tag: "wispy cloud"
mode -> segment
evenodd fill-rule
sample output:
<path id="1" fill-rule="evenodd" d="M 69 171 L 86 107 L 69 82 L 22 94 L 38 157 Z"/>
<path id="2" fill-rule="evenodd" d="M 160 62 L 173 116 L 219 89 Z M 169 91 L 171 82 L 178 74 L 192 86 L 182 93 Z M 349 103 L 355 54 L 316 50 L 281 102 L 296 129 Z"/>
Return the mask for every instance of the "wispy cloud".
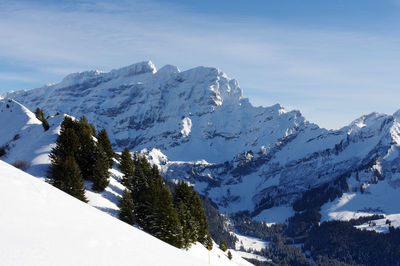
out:
<path id="1" fill-rule="evenodd" d="M 9 72 L 0 72 L 0 80 L 15 81 L 23 82 L 25 83 L 29 83 L 37 81 L 35 78 L 27 76 L 27 75 L 19 73 Z"/>
<path id="2" fill-rule="evenodd" d="M 127 1 L 63 1 L 57 4 L 42 5 L 38 2 L 22 2 L 0 1 L 0 57 L 32 69 L 38 76 L 60 78 L 68 73 L 90 69 L 108 70 L 143 60 L 151 60 L 159 66 L 169 63 L 177 65 L 182 69 L 203 65 L 220 67 L 230 76 L 237 78 L 253 103 L 267 105 L 277 102 L 289 106 L 298 106 L 309 119 L 328 127 L 337 127 L 354 118 L 370 108 L 376 97 L 372 96 L 378 94 L 378 99 L 383 102 L 376 111 L 393 112 L 398 104 L 392 99 L 400 97 L 398 86 L 400 79 L 397 71 L 400 67 L 399 38 L 378 34 L 353 32 L 345 30 L 329 30 L 318 27 L 311 29 L 280 25 L 271 21 L 201 15 L 186 11 L 178 6 L 165 5 L 159 2 Z M 0 75 L 0 80 L 12 80 L 19 75 L 6 70 L 9 75 Z M 336 122 L 330 108 L 337 108 L 338 112 Z M 58 80 L 43 80 L 44 84 Z M 344 105 L 352 110 L 341 110 Z"/>

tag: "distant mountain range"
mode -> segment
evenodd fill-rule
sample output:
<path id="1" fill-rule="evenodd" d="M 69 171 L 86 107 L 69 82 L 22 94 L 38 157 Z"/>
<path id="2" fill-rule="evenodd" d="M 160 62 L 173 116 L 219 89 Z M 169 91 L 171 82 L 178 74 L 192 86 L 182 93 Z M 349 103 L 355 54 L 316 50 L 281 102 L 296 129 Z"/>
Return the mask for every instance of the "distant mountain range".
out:
<path id="1" fill-rule="evenodd" d="M 59 83 L 31 90 L 4 93 L 0 105 L 0 123 L 6 122 L 5 113 L 8 99 L 13 99 L 31 110 L 41 107 L 46 115 L 53 115 L 58 112 L 80 117 L 84 115 L 98 128 L 106 128 L 116 151 L 120 151 L 126 146 L 133 150 L 147 154 L 150 160 L 160 166 L 165 178 L 172 179 L 183 179 L 192 183 L 199 192 L 208 196 L 226 213 L 248 210 L 254 218 L 271 222 L 280 222 L 293 214 L 310 206 L 321 207 L 322 219 L 348 219 L 378 213 L 392 216 L 400 213 L 400 207 L 397 203 L 400 183 L 400 110 L 392 115 L 373 113 L 360 117 L 349 125 L 337 130 L 327 130 L 307 121 L 299 111 L 287 111 L 278 104 L 270 107 L 255 107 L 244 97 L 237 81 L 229 78 L 221 71 L 215 68 L 199 67 L 181 72 L 177 67 L 168 65 L 157 70 L 151 62 L 143 62 L 109 72 L 91 71 L 72 74 Z M 0 147 L 13 142 L 13 138 L 23 126 L 11 133 L 0 136 Z M 375 230 L 386 230 L 388 226 L 376 224 Z M 7 156 L 12 156 L 12 148 Z M 19 157 L 24 151 L 18 151 Z"/>

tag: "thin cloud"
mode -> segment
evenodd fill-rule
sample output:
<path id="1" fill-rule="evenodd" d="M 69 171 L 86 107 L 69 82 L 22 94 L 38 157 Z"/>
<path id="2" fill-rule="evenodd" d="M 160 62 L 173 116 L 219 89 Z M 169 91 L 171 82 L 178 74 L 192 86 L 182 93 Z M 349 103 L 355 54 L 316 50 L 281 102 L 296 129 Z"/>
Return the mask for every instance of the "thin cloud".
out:
<path id="1" fill-rule="evenodd" d="M 13 81 L 18 81 L 26 83 L 36 82 L 38 80 L 33 77 L 29 77 L 29 74 L 27 77 L 26 73 L 22 73 L 4 72 L 0 72 L 0 80 Z"/>
<path id="2" fill-rule="evenodd" d="M 379 89 L 382 95 L 392 94 L 397 96 L 386 100 L 386 106 L 378 111 L 391 112 L 397 108 L 391 99 L 400 97 L 396 89 L 400 81 L 396 71 L 400 66 L 399 39 L 390 36 L 346 31 L 301 28 L 294 26 L 284 26 L 271 22 L 247 19 L 237 20 L 233 18 L 199 15 L 188 12 L 176 6 L 168 6 L 149 1 L 126 1 L 117 3 L 110 1 L 68 1 L 44 6 L 33 2 L 22 2 L 0 1 L 0 56 L 35 70 L 40 77 L 52 74 L 60 80 L 66 74 L 87 69 L 109 70 L 144 60 L 151 60 L 159 67 L 165 64 L 174 64 L 184 69 L 202 65 L 219 67 L 230 76 L 237 78 L 248 95 L 252 95 L 252 88 L 257 89 L 259 97 L 249 100 L 264 105 L 279 102 L 284 105 L 297 106 L 302 110 L 309 110 L 310 102 L 322 110 L 321 102 L 328 106 L 334 106 L 346 101 L 353 95 L 359 95 L 359 105 L 368 105 L 371 100 L 370 94 Z M 316 111 L 307 118 L 330 127 L 337 127 L 345 122 L 324 121 L 325 111 Z M 301 95 L 304 99 L 297 102 L 290 94 Z M 58 80 L 43 80 L 44 84 Z M 7 76 L 0 76 L 0 81 L 5 80 Z"/>

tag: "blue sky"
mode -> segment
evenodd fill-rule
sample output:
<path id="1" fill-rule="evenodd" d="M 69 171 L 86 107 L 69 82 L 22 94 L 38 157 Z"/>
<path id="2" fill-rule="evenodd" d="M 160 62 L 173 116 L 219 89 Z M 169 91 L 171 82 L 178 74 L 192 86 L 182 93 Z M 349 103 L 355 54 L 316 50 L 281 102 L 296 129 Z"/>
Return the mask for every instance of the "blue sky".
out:
<path id="1" fill-rule="evenodd" d="M 400 0 L 332 0 L 328 1 L 312 0 L 197 1 L 172 0 L 132 1 L 37 1 L 0 1 L 0 93 L 9 90 L 28 89 L 59 81 L 69 73 L 93 69 L 109 70 L 145 60 L 151 60 L 159 68 L 166 64 L 173 64 L 184 70 L 201 65 L 221 68 L 229 77 L 237 79 L 244 92 L 253 104 L 266 106 L 279 103 L 288 109 L 299 109 L 308 120 L 328 128 L 338 128 L 347 124 L 361 115 L 375 111 L 391 114 L 400 108 L 400 26 Z"/>

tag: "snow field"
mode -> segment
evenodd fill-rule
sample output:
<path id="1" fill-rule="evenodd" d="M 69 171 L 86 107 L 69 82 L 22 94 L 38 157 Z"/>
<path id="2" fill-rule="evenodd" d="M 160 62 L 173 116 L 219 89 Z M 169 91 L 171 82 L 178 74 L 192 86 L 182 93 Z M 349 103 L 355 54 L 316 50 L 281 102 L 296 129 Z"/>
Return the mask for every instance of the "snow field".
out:
<path id="1" fill-rule="evenodd" d="M 178 265 L 205 265 L 208 260 L 208 252 L 205 248 L 198 244 L 188 251 L 180 250 L 169 245 L 136 228 L 129 225 L 72 197 L 52 186 L 0 160 L 0 204 L 1 208 L 0 217 L 0 259 L 3 265 L 61 265 Z M 211 252 L 211 265 L 251 265 L 238 256 L 232 262 L 215 247 Z"/>

